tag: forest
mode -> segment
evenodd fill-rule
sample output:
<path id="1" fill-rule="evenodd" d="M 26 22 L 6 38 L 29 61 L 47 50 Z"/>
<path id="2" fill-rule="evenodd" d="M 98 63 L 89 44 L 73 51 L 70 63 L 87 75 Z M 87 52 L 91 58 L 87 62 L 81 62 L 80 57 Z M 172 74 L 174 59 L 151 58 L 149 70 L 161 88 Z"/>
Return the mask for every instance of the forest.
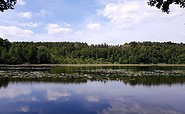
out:
<path id="1" fill-rule="evenodd" d="M 0 38 L 0 64 L 160 64 L 185 64 L 185 44 L 181 43 L 163 42 L 132 42 L 119 45 L 98 44 L 94 45 L 95 44 L 88 45 L 87 43 L 75 42 L 10 42 L 6 39 Z"/>

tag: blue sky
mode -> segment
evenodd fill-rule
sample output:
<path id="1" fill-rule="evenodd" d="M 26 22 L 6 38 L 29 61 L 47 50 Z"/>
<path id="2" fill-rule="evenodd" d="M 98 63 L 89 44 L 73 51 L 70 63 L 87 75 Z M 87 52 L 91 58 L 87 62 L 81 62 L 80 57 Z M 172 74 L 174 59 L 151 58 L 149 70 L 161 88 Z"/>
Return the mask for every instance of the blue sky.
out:
<path id="1" fill-rule="evenodd" d="M 171 13 L 167 14 L 162 12 L 156 8 L 151 7 L 147 5 L 147 0 L 44 0 L 18 0 L 14 10 L 9 10 L 4 12 L 0 12 L 1 21 L 0 22 L 0 37 L 9 39 L 11 41 L 51 41 L 56 42 L 54 41 L 86 42 L 89 44 L 98 44 L 102 43 L 113 44 L 123 44 L 127 42 L 136 41 L 155 41 L 164 42 L 168 41 L 177 42 L 181 42 L 185 43 L 185 9 L 180 9 L 179 6 L 171 6 Z"/>

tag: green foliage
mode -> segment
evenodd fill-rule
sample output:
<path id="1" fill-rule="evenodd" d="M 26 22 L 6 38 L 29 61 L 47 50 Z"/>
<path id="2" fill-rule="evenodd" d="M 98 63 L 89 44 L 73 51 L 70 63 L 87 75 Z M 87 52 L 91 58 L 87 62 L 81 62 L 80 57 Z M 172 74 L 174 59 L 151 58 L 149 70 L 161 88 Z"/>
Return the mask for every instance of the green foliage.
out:
<path id="1" fill-rule="evenodd" d="M 169 13 L 170 11 L 170 5 L 175 4 L 180 6 L 180 8 L 185 8 L 185 0 L 149 0 L 148 5 L 157 7 L 157 8 L 162 10 L 164 12 Z"/>
<path id="2" fill-rule="evenodd" d="M 43 64 L 45 64 L 50 63 L 51 59 L 51 56 L 47 47 L 43 46 L 39 46 L 37 52 L 37 59 L 38 63 Z"/>
<path id="3" fill-rule="evenodd" d="M 178 56 L 177 59 L 178 59 L 178 63 L 182 63 L 185 64 L 185 53 L 183 54 Z"/>
<path id="4" fill-rule="evenodd" d="M 4 10 L 13 9 L 14 9 L 14 5 L 16 4 L 17 0 L 0 0 L 0 11 L 3 12 Z"/>
<path id="5" fill-rule="evenodd" d="M 137 42 L 125 43 L 124 45 L 120 45 L 110 46 L 106 44 L 93 45 L 89 45 L 85 43 L 73 42 L 36 42 L 38 43 L 30 42 L 14 42 L 12 43 L 7 40 L 0 39 L 0 64 L 157 64 L 161 63 L 172 64 L 185 64 L 185 44 L 180 43 L 180 44 L 176 43 L 166 42 L 162 43 L 156 42 L 141 42 L 143 43 Z"/>

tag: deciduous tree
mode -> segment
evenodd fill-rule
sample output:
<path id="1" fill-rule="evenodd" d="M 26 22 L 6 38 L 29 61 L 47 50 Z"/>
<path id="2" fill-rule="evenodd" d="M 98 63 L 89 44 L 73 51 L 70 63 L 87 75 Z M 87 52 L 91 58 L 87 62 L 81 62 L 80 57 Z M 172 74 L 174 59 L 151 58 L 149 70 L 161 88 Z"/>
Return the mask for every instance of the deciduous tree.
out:
<path id="1" fill-rule="evenodd" d="M 175 4 L 180 6 L 180 8 L 185 8 L 185 0 L 149 0 L 148 4 L 151 6 L 154 6 L 160 9 L 164 12 L 169 13 L 170 11 L 170 5 Z"/>

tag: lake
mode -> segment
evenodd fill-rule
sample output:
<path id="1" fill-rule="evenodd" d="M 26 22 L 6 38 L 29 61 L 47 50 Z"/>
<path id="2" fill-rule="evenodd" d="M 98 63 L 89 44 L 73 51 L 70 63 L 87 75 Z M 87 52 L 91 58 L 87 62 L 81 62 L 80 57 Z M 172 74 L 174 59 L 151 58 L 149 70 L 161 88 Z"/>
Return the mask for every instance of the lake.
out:
<path id="1" fill-rule="evenodd" d="M 0 72 L 1 79 L 0 80 L 0 114 L 24 114 L 22 113 L 31 114 L 184 114 L 185 112 L 185 67 L 120 67 L 52 67 L 49 69 L 40 70 L 36 69 L 27 70 L 7 70 L 1 69 Z M 34 78 L 30 78 L 30 76 L 35 76 Z"/>

